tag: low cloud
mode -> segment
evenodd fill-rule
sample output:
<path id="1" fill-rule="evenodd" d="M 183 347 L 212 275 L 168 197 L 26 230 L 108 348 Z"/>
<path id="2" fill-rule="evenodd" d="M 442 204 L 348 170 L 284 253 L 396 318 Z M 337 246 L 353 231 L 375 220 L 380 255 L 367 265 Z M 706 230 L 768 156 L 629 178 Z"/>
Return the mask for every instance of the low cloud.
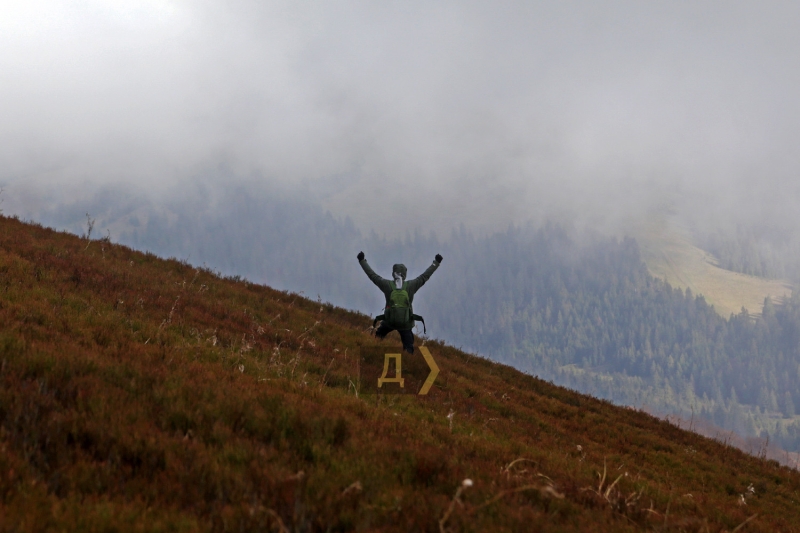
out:
<path id="1" fill-rule="evenodd" d="M 616 231 L 665 206 L 716 221 L 780 213 L 784 224 L 795 222 L 800 116 L 796 95 L 800 74 L 797 57 L 799 8 L 791 4 L 724 4 L 614 2 L 598 8 L 571 1 L 554 4 L 413 3 L 173 2 L 152 0 L 131 8 L 103 2 L 3 4 L 0 40 L 0 182 L 10 190 L 59 191 L 57 197 L 108 183 L 124 183 L 158 196 L 200 176 L 216 175 L 221 183 L 232 175 L 282 186 L 319 201 L 336 214 L 349 216 L 362 228 L 394 233 L 419 227 L 444 233 L 460 222 L 479 229 L 556 216 Z"/>

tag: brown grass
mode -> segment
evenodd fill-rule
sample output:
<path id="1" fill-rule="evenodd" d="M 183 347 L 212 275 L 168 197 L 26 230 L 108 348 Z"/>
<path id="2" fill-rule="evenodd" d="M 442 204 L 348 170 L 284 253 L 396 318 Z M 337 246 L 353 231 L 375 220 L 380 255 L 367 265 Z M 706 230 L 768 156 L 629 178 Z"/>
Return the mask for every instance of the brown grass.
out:
<path id="1" fill-rule="evenodd" d="M 686 431 L 641 412 L 583 396 L 437 342 L 426 343 L 442 370 L 428 397 L 356 396 L 358 350 L 376 344 L 368 333 L 370 317 L 242 281 L 221 278 L 178 261 L 161 259 L 106 242 L 85 240 L 0 217 L 0 531 L 636 531 L 800 531 L 800 473 Z M 382 345 L 399 352 L 398 338 Z"/>

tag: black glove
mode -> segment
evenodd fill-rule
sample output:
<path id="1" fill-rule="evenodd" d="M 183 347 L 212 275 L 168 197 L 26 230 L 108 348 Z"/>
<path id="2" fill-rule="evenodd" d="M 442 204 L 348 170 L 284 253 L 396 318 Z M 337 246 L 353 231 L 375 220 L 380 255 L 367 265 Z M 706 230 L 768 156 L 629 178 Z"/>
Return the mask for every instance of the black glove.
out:
<path id="1" fill-rule="evenodd" d="M 437 263 L 441 263 L 443 258 L 442 257 L 440 254 L 437 254 L 435 257 L 435 259 Z"/>
<path id="2" fill-rule="evenodd" d="M 365 256 L 366 255 L 362 252 L 364 251 L 360 251 L 357 256 L 357 258 L 359 262 L 364 260 Z"/>

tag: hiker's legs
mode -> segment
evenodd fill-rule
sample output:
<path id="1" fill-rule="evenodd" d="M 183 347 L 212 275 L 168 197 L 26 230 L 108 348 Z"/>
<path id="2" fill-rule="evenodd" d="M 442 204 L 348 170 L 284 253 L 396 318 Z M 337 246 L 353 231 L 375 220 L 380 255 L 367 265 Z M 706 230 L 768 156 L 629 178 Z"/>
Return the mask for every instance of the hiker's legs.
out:
<path id="1" fill-rule="evenodd" d="M 402 341 L 403 347 L 408 353 L 413 354 L 414 350 L 414 336 L 412 330 L 398 330 Z"/>
<path id="2" fill-rule="evenodd" d="M 409 353 L 413 353 L 414 349 L 414 336 L 412 330 L 398 330 L 404 349 Z M 375 336 L 383 340 L 394 328 L 390 327 L 384 322 L 375 330 Z"/>
<path id="3" fill-rule="evenodd" d="M 383 320 L 375 331 L 375 336 L 381 339 L 385 338 L 390 332 L 395 329 L 391 327 L 386 324 Z"/>

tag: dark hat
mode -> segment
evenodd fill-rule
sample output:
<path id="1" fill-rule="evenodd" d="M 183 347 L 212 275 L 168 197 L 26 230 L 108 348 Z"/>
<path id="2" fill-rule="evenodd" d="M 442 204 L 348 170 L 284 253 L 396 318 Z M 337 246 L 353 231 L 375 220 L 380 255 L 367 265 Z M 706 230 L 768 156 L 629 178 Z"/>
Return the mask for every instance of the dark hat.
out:
<path id="1" fill-rule="evenodd" d="M 395 273 L 399 273 L 404 281 L 406 278 L 407 272 L 407 268 L 402 264 L 394 264 L 393 267 L 392 272 Z"/>

